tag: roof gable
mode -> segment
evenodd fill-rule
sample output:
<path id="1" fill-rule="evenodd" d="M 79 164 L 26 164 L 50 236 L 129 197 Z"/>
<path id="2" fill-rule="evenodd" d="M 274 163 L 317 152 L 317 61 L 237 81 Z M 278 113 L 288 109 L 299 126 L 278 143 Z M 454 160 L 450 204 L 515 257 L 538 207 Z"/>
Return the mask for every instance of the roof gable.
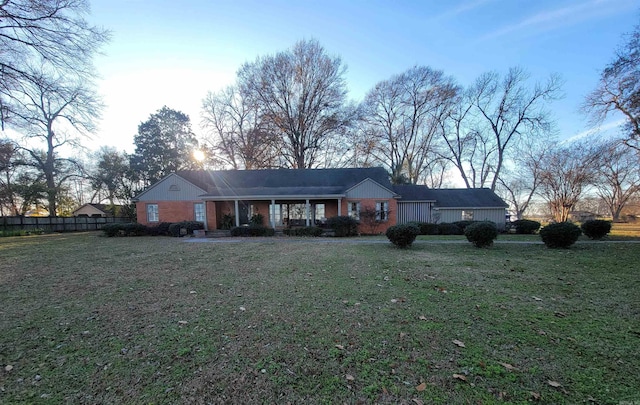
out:
<path id="1" fill-rule="evenodd" d="M 346 190 L 345 195 L 348 198 L 385 198 L 383 199 L 393 198 L 396 194 L 388 188 L 381 185 L 375 181 L 369 178 L 367 178 L 362 181 L 356 185 Z"/>
<path id="2" fill-rule="evenodd" d="M 207 192 L 204 189 L 177 174 L 173 173 L 166 176 L 162 179 L 148 188 L 136 197 L 136 201 L 186 201 L 199 199 L 199 196 Z"/>

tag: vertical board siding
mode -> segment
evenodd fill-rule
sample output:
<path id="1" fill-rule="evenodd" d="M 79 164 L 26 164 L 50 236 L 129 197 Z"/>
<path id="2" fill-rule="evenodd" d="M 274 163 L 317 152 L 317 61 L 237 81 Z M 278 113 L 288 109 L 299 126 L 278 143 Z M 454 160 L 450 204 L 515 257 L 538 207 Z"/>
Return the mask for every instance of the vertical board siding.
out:
<path id="1" fill-rule="evenodd" d="M 398 210 L 397 223 L 401 224 L 413 221 L 426 222 L 431 222 L 431 203 L 427 202 L 398 202 Z"/>
<path id="2" fill-rule="evenodd" d="M 346 194 L 346 198 L 351 199 L 368 199 L 372 198 L 389 199 L 395 195 L 387 189 L 380 185 L 376 182 L 367 178 L 366 180 L 349 190 Z"/>
<path id="3" fill-rule="evenodd" d="M 506 209 L 502 208 L 486 209 L 477 209 L 469 208 L 464 210 L 468 210 L 473 211 L 473 221 L 490 221 L 496 223 L 498 229 L 502 230 L 505 228 L 506 216 Z M 438 221 L 440 223 L 450 223 L 462 220 L 462 213 L 463 209 L 441 209 L 435 211 L 440 214 Z"/>

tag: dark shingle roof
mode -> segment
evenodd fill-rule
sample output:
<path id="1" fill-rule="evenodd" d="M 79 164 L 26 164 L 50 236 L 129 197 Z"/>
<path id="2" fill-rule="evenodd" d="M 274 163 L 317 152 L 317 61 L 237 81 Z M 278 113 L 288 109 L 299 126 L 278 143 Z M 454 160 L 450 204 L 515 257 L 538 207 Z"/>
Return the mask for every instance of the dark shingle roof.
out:
<path id="1" fill-rule="evenodd" d="M 468 189 L 464 188 L 454 189 L 432 189 L 425 186 L 413 185 L 394 185 L 393 190 L 400 195 L 400 201 L 435 201 L 435 207 L 446 208 L 450 208 L 495 207 L 509 207 L 506 203 L 490 189 L 486 188 L 482 188 Z"/>
<path id="2" fill-rule="evenodd" d="M 368 178 L 391 190 L 387 172 L 382 168 L 346 168 L 344 169 L 305 169 L 293 170 L 281 169 L 247 170 L 205 171 L 181 171 L 176 173 L 181 177 L 206 191 L 205 196 L 210 197 L 244 196 L 303 195 L 338 195 Z"/>

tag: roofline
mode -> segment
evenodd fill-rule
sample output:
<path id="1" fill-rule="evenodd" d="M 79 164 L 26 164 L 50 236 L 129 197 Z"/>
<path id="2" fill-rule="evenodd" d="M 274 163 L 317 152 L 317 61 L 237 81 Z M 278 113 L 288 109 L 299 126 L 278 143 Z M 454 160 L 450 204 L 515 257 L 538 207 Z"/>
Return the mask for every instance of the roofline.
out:
<path id="1" fill-rule="evenodd" d="M 335 194 L 317 195 L 313 194 L 305 195 L 307 194 L 295 195 L 281 195 L 254 195 L 232 196 L 213 196 L 203 195 L 199 196 L 202 200 L 207 201 L 251 200 L 279 200 L 302 199 L 332 199 L 345 198 L 345 194 Z"/>
<path id="2" fill-rule="evenodd" d="M 506 209 L 509 207 L 507 206 L 471 206 L 451 207 L 441 207 L 435 206 L 434 209 L 498 209 L 498 208 L 502 209 Z"/>
<path id="3" fill-rule="evenodd" d="M 381 184 L 374 180 L 369 177 L 368 177 L 351 187 L 346 190 L 345 189 L 345 194 L 349 192 L 351 190 L 359 186 L 366 181 L 369 180 L 373 182 L 390 193 L 396 198 L 399 194 Z"/>
<path id="4" fill-rule="evenodd" d="M 438 200 L 432 199 L 417 199 L 407 200 L 403 200 L 401 196 L 397 199 L 400 200 L 397 202 L 431 202 L 433 203 L 437 201 Z"/>

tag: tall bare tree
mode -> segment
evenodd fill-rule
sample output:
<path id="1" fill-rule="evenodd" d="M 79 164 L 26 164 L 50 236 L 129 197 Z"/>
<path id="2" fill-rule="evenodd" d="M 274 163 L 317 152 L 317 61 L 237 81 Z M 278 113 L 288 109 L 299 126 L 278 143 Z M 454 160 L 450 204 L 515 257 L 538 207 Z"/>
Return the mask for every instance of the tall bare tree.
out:
<path id="1" fill-rule="evenodd" d="M 292 49 L 272 55 L 260 57 L 254 62 L 244 64 L 238 72 L 238 85 L 243 98 L 259 107 L 262 120 L 279 135 L 281 156 L 288 166 L 295 168 L 311 168 L 317 165 L 320 153 L 330 137 L 340 135 L 348 125 L 351 117 L 346 114 L 344 107 L 347 90 L 344 76 L 346 69 L 339 57 L 330 57 L 317 40 L 304 40 L 295 44 Z"/>
<path id="2" fill-rule="evenodd" d="M 604 201 L 614 221 L 619 221 L 620 214 L 631 198 L 640 192 L 640 155 L 632 149 L 627 147 L 625 143 L 629 139 L 619 140 L 614 139 L 599 144 L 593 150 L 593 154 L 595 173 L 593 184 L 599 197 Z"/>
<path id="3" fill-rule="evenodd" d="M 601 124 L 610 114 L 619 113 L 625 120 L 624 128 L 627 134 L 625 144 L 640 151 L 640 24 L 628 37 L 627 41 L 618 52 L 614 60 L 603 69 L 599 82 L 595 90 L 590 93 L 583 104 L 583 110 L 590 114 L 594 124 Z"/>
<path id="4" fill-rule="evenodd" d="M 234 169 L 257 169 L 277 166 L 277 148 L 278 140 L 267 123 L 263 122 L 259 108 L 254 104 L 250 104 L 239 92 L 236 86 L 230 86 L 217 93 L 209 92 L 202 103 L 201 122 L 202 127 L 208 131 L 205 141 L 212 150 L 213 157 L 221 161 L 223 166 L 230 166 Z"/>
<path id="5" fill-rule="evenodd" d="M 21 96 L 13 99 L 13 113 L 12 124 L 21 130 L 26 139 L 21 149 L 29 156 L 26 163 L 42 173 L 47 188 L 49 211 L 52 216 L 57 215 L 57 197 L 63 182 L 82 173 L 81 163 L 76 158 L 64 158 L 60 151 L 65 147 L 73 148 L 80 146 L 80 139 L 90 135 L 95 127 L 94 120 L 98 117 L 101 106 L 97 100 L 94 92 L 87 82 L 71 81 L 51 71 L 44 69 L 39 71 L 32 70 L 30 74 L 33 80 L 21 84 Z"/>
<path id="6" fill-rule="evenodd" d="M 92 56 L 109 38 L 109 33 L 103 29 L 89 25 L 85 19 L 89 11 L 89 0 L 0 0 L 0 121 L 3 129 L 5 122 L 10 121 L 13 114 L 11 101 L 17 93 L 20 98 L 23 86 L 29 86 L 28 82 L 32 82 L 34 78 L 28 64 L 43 64 L 47 68 L 67 77 L 90 79 L 93 75 Z"/>
<path id="7" fill-rule="evenodd" d="M 440 123 L 449 112 L 458 89 L 453 80 L 442 72 L 425 66 L 416 66 L 387 80 L 380 82 L 366 94 L 362 109 L 363 129 L 360 136 L 361 143 L 374 142 L 370 151 L 375 161 L 389 169 L 392 178 L 406 178 L 408 182 L 416 184 L 424 176 L 430 161 L 437 158 L 434 152 L 434 143 L 441 129 Z"/>
<path id="8" fill-rule="evenodd" d="M 547 202 L 552 215 L 556 222 L 563 222 L 567 221 L 571 212 L 582 195 L 584 190 L 591 182 L 595 169 L 593 154 L 585 144 L 574 143 L 569 145 L 556 148 L 549 152 L 541 161 L 540 194 Z"/>

